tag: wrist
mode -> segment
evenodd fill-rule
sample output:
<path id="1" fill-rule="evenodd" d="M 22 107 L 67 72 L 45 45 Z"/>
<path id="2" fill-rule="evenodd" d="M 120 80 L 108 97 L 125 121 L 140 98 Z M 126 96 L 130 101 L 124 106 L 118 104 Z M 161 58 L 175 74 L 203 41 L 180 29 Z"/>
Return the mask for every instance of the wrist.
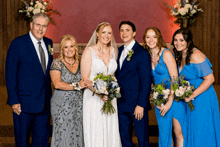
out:
<path id="1" fill-rule="evenodd" d="M 79 82 L 74 82 L 76 83 L 71 83 L 73 84 L 69 85 L 73 87 L 73 90 L 81 90 L 81 87 Z"/>

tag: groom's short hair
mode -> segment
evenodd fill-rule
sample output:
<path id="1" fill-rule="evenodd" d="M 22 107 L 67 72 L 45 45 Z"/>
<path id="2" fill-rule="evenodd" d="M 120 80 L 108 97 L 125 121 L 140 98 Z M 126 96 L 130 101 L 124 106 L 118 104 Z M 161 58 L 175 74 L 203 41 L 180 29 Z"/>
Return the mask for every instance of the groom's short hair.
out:
<path id="1" fill-rule="evenodd" d="M 126 24 L 132 27 L 133 32 L 136 32 L 136 28 L 134 24 L 132 22 L 128 21 L 122 21 L 119 25 L 119 29 L 120 31 L 121 26 L 125 24 Z"/>

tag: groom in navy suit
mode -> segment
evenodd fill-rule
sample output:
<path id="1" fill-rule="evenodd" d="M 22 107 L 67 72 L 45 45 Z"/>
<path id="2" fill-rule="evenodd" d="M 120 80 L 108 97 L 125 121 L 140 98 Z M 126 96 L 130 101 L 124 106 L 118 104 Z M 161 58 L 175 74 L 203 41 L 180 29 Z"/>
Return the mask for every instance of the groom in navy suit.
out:
<path id="1" fill-rule="evenodd" d="M 48 47 L 52 45 L 52 40 L 43 36 L 46 34 L 49 21 L 49 18 L 44 13 L 38 13 L 33 16 L 33 20 L 30 24 L 30 32 L 13 40 L 8 51 L 6 61 L 6 83 L 8 95 L 8 99 L 7 103 L 12 106 L 14 127 L 15 141 L 16 147 L 27 147 L 29 142 L 30 134 L 32 130 L 32 147 L 47 147 L 48 145 L 49 134 L 50 118 L 50 109 L 51 87 L 51 82 L 49 73 L 50 67 L 52 60 L 52 55 L 48 52 Z"/>
<path id="2" fill-rule="evenodd" d="M 122 21 L 119 26 L 120 36 L 124 43 L 119 49 L 118 60 L 118 68 L 116 72 L 116 77 L 121 88 L 121 92 L 122 96 L 118 101 L 119 129 L 122 143 L 122 147 L 133 147 L 132 139 L 133 125 L 134 124 L 135 133 L 138 139 L 138 147 L 149 147 L 148 122 L 148 112 L 151 108 L 149 102 L 149 97 L 151 86 L 152 81 L 151 72 L 151 58 L 148 52 L 140 45 L 135 41 L 136 30 L 135 26 L 132 22 L 128 21 Z"/>

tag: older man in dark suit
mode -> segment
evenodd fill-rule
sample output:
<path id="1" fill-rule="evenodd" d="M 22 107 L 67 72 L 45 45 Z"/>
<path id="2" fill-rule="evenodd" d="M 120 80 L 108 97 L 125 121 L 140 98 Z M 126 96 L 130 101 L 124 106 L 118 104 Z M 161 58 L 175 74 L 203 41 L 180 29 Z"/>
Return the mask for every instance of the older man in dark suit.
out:
<path id="1" fill-rule="evenodd" d="M 8 94 L 8 104 L 12 106 L 13 114 L 15 141 L 16 147 L 24 147 L 28 146 L 30 134 L 32 130 L 32 147 L 46 147 L 48 146 L 50 119 L 50 112 L 51 84 L 49 73 L 50 66 L 52 61 L 52 56 L 48 50 L 49 46 L 52 46 L 52 40 L 43 36 L 46 34 L 49 21 L 48 16 L 42 13 L 38 13 L 33 16 L 33 20 L 30 24 L 30 32 L 13 40 L 8 51 L 6 61 L 6 83 Z"/>

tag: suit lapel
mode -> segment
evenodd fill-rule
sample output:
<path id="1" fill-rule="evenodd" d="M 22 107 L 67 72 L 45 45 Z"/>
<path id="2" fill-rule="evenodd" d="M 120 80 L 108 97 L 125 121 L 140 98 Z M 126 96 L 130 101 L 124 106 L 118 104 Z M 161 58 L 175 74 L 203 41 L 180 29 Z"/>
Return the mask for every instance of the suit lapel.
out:
<path id="1" fill-rule="evenodd" d="M 49 44 L 46 40 L 44 36 L 43 40 L 45 44 L 47 50 L 48 58 L 47 66 L 46 71 L 46 75 L 50 72 L 48 72 L 50 68 L 50 63 L 52 60 L 52 55 L 49 54 L 49 51 L 48 46 Z"/>
<path id="2" fill-rule="evenodd" d="M 127 61 L 127 55 L 124 60 L 122 66 L 121 70 L 123 70 L 127 64 L 129 62 L 132 60 L 132 56 L 130 61 Z M 132 50 L 134 51 L 135 54 L 135 50 L 137 48 L 138 45 L 138 43 L 135 41 L 135 43 L 134 46 L 132 47 Z M 133 55 L 132 55 L 133 56 Z"/>
<path id="3" fill-rule="evenodd" d="M 28 51 L 30 52 L 30 56 L 34 58 L 31 59 L 33 59 L 33 63 L 37 64 L 37 68 L 41 69 L 43 74 L 43 70 L 39 59 L 34 45 L 30 37 L 29 32 L 26 37 L 28 39 L 26 39 L 28 47 Z"/>

